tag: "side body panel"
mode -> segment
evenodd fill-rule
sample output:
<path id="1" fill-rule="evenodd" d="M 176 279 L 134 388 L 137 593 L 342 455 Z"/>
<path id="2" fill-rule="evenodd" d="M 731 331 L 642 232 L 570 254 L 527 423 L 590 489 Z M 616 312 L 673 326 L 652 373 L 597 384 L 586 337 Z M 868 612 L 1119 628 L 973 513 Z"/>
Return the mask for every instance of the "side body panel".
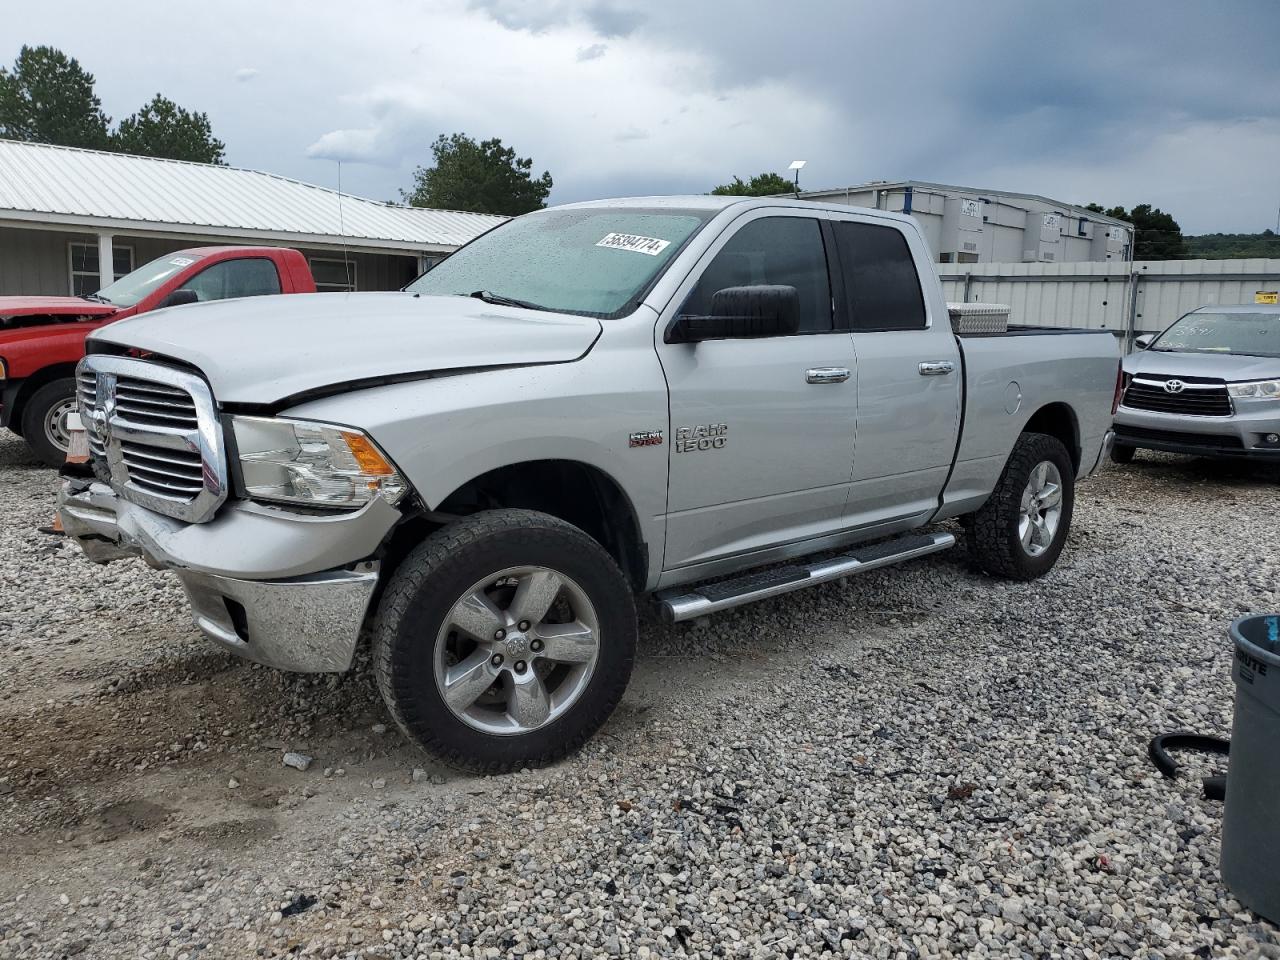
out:
<path id="1" fill-rule="evenodd" d="M 670 477 L 664 569 L 674 569 L 751 552 L 781 542 L 807 539 L 839 530 L 849 482 L 856 416 L 857 381 L 851 340 L 846 330 L 798 335 L 665 344 L 664 333 L 708 265 L 738 231 L 762 217 L 790 217 L 794 212 L 768 208 L 749 212 L 725 225 L 682 283 L 655 328 L 655 345 L 670 390 Z M 851 374 L 845 382 L 818 384 L 807 382 L 807 370 L 836 367 Z M 793 211 L 812 221 L 817 211 Z"/>
<path id="2" fill-rule="evenodd" d="M 633 506 L 648 556 L 649 588 L 654 587 L 661 567 L 667 490 L 667 444 L 630 447 L 630 433 L 667 428 L 667 387 L 652 347 L 654 313 L 643 307 L 631 317 L 604 324 L 605 331 L 587 356 L 573 362 L 459 374 L 360 390 L 304 403 L 280 414 L 364 428 L 410 480 L 428 509 L 434 509 L 463 484 L 493 469 L 541 460 L 570 460 L 596 467 L 618 484 Z"/>
<path id="3" fill-rule="evenodd" d="M 937 519 L 959 515 L 979 508 L 993 490 L 1016 439 L 1037 412 L 1055 403 L 1069 407 L 1077 438 L 1078 475 L 1083 476 L 1094 464 L 1112 419 L 1111 410 L 1120 345 L 1110 332 L 960 337 L 966 377 L 965 423 L 954 470 Z"/>
<path id="4" fill-rule="evenodd" d="M 963 376 L 958 349 L 927 246 L 914 224 L 901 231 L 912 257 L 923 296 L 926 328 L 909 330 L 878 330 L 858 328 L 877 324 L 875 316 L 854 316 L 852 337 L 858 364 L 858 418 L 851 487 L 844 515 L 845 527 L 875 527 L 882 533 L 920 526 L 934 511 L 952 465 L 960 429 Z M 894 226 L 867 216 L 845 215 L 835 219 L 885 226 Z M 922 375 L 923 364 L 939 365 L 939 375 Z M 854 291 L 844 290 L 845 300 L 851 300 Z"/>

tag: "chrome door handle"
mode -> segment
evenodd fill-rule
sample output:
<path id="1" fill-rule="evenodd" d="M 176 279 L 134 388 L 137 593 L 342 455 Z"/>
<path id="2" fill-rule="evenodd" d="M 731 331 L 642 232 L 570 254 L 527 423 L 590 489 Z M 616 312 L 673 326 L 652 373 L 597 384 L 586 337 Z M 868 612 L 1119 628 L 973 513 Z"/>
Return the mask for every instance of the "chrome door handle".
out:
<path id="1" fill-rule="evenodd" d="M 933 361 L 919 363 L 919 374 L 922 376 L 941 376 L 950 374 L 954 372 L 955 366 L 952 361 Z"/>
<path id="2" fill-rule="evenodd" d="M 845 382 L 850 378 L 851 372 L 848 368 L 836 367 L 819 367 L 806 370 L 806 382 L 810 384 L 828 384 Z"/>

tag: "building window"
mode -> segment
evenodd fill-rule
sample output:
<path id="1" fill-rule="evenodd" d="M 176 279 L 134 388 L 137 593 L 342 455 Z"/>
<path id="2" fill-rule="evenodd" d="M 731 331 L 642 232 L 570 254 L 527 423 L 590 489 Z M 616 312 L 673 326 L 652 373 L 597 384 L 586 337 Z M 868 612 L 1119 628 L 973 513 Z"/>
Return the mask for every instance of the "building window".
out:
<path id="1" fill-rule="evenodd" d="M 99 249 L 96 242 L 92 243 L 73 242 L 69 244 L 70 288 L 72 296 L 83 297 L 96 292 L 102 288 L 99 266 Z M 113 245 L 113 279 L 118 280 L 134 270 L 134 251 L 132 246 Z"/>
<path id="2" fill-rule="evenodd" d="M 354 261 L 332 259 L 310 258 L 309 263 L 317 290 L 323 292 L 353 292 L 358 289 L 356 265 Z"/>

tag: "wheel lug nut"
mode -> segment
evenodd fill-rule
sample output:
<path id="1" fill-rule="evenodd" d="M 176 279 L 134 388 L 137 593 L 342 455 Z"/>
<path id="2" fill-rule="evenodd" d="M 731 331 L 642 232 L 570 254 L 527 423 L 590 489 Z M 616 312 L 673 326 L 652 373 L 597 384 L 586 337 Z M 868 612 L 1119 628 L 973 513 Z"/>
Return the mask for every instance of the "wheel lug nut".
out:
<path id="1" fill-rule="evenodd" d="M 535 639 L 531 641 L 530 648 L 535 652 L 539 652 L 543 649 L 544 645 L 543 641 L 539 639 Z"/>
<path id="2" fill-rule="evenodd" d="M 527 666 L 524 660 L 520 660 L 515 662 L 514 668 L 517 673 L 523 673 L 526 669 Z"/>
<path id="3" fill-rule="evenodd" d="M 494 638 L 497 641 L 502 641 L 506 636 L 506 630 L 501 628 L 495 631 Z"/>
<path id="4" fill-rule="evenodd" d="M 504 661 L 503 655 L 499 654 L 494 654 L 491 660 L 492 666 L 496 667 L 500 667 Z"/>
<path id="5" fill-rule="evenodd" d="M 530 622 L 526 620 L 521 620 L 518 625 L 518 629 L 522 632 L 527 632 L 530 628 Z"/>

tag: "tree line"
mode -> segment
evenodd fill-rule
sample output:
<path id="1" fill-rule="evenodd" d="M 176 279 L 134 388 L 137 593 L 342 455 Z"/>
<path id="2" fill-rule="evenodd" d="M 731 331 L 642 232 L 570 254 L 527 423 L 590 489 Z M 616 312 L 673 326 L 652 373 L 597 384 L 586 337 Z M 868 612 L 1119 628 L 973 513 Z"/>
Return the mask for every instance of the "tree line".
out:
<path id="1" fill-rule="evenodd" d="M 12 68 L 0 67 L 0 137 L 10 139 L 222 165 L 226 145 L 214 136 L 208 115 L 188 110 L 159 93 L 112 129 L 95 89 L 95 78 L 78 61 L 51 46 L 23 46 Z"/>

